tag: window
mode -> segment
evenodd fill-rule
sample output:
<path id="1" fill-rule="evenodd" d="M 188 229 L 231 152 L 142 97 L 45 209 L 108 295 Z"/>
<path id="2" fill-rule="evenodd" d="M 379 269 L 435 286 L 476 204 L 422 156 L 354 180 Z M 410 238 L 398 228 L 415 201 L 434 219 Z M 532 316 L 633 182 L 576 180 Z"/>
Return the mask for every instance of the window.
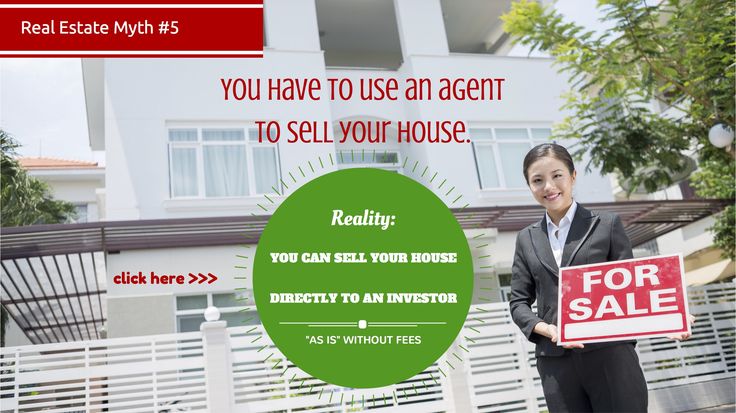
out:
<path id="1" fill-rule="evenodd" d="M 224 128 L 210 127 L 170 127 L 168 131 L 170 180 L 170 194 L 172 198 L 213 198 L 253 196 L 259 194 L 279 192 L 279 171 L 277 147 L 269 143 L 258 143 L 257 129 L 253 127 L 228 127 Z"/>
<path id="2" fill-rule="evenodd" d="M 658 244 L 656 239 L 653 239 L 646 242 L 635 247 L 634 250 L 641 251 L 642 257 L 660 255 Z"/>
<path id="3" fill-rule="evenodd" d="M 510 298 L 511 288 L 511 282 L 512 274 L 508 273 L 498 275 L 499 287 L 500 288 L 502 301 L 508 302 Z"/>
<path id="4" fill-rule="evenodd" d="M 260 320 L 255 310 L 247 311 L 242 311 L 248 307 L 253 308 L 253 303 L 252 298 L 247 297 L 245 293 L 239 292 L 229 292 L 224 293 L 213 293 L 196 295 L 176 296 L 176 313 L 177 332 L 182 332 L 199 331 L 201 323 L 205 321 L 204 316 L 204 310 L 209 306 L 216 306 L 221 313 L 220 320 L 227 321 L 227 327 L 233 327 L 260 324 Z"/>
<path id="5" fill-rule="evenodd" d="M 84 223 L 88 222 L 88 204 L 74 204 L 75 214 L 76 215 L 74 219 L 68 218 L 66 222 L 69 223 Z"/>
<path id="6" fill-rule="evenodd" d="M 337 163 L 340 169 L 355 167 L 369 167 L 388 170 L 397 172 L 401 172 L 401 161 L 400 151 L 393 149 L 379 149 L 375 150 L 353 149 L 341 149 L 336 151 Z"/>
<path id="7" fill-rule="evenodd" d="M 516 189 L 525 188 L 526 184 L 522 172 L 523 160 L 527 152 L 535 145 L 548 141 L 552 131 L 548 128 L 477 128 L 470 131 L 481 189 Z"/>

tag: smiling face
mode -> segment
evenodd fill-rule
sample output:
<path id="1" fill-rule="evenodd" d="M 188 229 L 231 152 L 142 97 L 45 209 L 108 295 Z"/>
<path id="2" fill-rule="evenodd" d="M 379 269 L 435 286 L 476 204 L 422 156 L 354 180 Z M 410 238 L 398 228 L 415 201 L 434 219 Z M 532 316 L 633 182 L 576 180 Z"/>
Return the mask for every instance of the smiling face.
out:
<path id="1" fill-rule="evenodd" d="M 528 184 L 536 201 L 546 209 L 552 219 L 557 223 L 562 218 L 572 204 L 572 192 L 576 177 L 576 171 L 570 172 L 565 164 L 560 160 L 551 156 L 545 156 L 538 159 L 530 165 L 527 171 Z"/>

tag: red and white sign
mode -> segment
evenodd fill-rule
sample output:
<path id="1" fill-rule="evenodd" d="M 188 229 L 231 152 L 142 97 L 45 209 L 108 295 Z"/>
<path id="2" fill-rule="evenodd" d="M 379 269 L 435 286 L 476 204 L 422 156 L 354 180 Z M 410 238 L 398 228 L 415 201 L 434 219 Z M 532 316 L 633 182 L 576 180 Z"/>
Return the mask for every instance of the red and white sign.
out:
<path id="1" fill-rule="evenodd" d="M 574 343 L 600 342 L 668 335 L 691 331 L 687 319 L 688 311 L 681 253 L 677 254 L 561 268 L 559 273 L 558 316 L 559 345 Z"/>

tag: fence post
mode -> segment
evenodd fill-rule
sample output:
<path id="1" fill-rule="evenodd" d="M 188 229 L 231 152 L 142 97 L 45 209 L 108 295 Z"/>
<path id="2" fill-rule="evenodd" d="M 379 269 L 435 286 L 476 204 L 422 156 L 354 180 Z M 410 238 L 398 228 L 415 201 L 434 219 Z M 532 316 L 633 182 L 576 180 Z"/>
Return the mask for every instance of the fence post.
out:
<path id="1" fill-rule="evenodd" d="M 519 367 L 524 374 L 523 386 L 527 395 L 526 402 L 526 407 L 527 411 L 538 412 L 540 411 L 534 384 L 534 369 L 530 363 L 530 356 L 535 357 L 534 352 L 535 346 L 527 342 L 526 338 L 517 330 L 515 336 L 515 342 L 518 343 L 518 348 L 522 349 L 519 353 Z"/>
<path id="2" fill-rule="evenodd" d="M 18 379 L 20 375 L 19 363 L 20 361 L 20 347 L 17 347 L 14 353 L 14 379 L 13 377 L 14 383 L 14 395 L 15 407 L 14 412 L 17 413 L 19 412 L 19 386 Z"/>
<path id="3" fill-rule="evenodd" d="M 90 368 L 90 345 L 89 343 L 85 345 L 84 353 L 85 363 L 85 371 L 86 369 L 85 378 L 85 412 L 90 412 L 90 405 L 91 407 L 90 400 L 91 396 L 90 391 L 91 386 L 90 385 L 90 372 L 89 374 Z"/>
<path id="4" fill-rule="evenodd" d="M 470 361 L 460 349 L 460 345 L 465 344 L 460 335 L 453 343 L 445 356 L 441 359 L 450 358 L 447 354 L 452 354 L 460 359 L 459 355 L 463 355 L 462 359 L 457 364 L 456 368 L 449 370 L 447 380 L 451 398 L 451 410 L 457 412 L 466 412 L 472 410 L 471 394 L 473 389 L 469 380 Z"/>
<path id="5" fill-rule="evenodd" d="M 232 363 L 230 341 L 229 335 L 226 329 L 227 321 L 219 321 L 219 311 L 213 307 L 209 307 L 204 314 L 207 321 L 200 325 L 200 331 L 202 332 L 203 342 L 205 381 L 208 412 L 234 412 L 234 401 L 232 371 Z"/>

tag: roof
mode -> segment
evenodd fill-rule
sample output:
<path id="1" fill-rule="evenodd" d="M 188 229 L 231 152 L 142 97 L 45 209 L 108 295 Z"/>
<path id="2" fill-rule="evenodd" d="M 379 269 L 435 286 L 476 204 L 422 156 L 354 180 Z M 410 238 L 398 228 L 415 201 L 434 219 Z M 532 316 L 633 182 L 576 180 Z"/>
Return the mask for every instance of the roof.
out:
<path id="1" fill-rule="evenodd" d="M 685 279 L 688 285 L 703 285 L 708 284 L 717 280 L 733 276 L 736 271 L 733 260 L 725 259 L 685 272 Z"/>
<path id="2" fill-rule="evenodd" d="M 46 157 L 19 157 L 17 160 L 24 169 L 31 170 L 62 169 L 93 169 L 100 168 L 97 162 L 80 161 Z"/>
<path id="3" fill-rule="evenodd" d="M 105 297 L 105 253 L 126 250 L 248 244 L 256 244 L 271 215 L 168 219 L 44 225 L 4 228 L 0 234 L 0 249 L 2 273 L 2 303 L 32 342 L 38 343 L 98 338 L 100 329 L 106 321 Z M 637 246 L 666 233 L 719 212 L 733 201 L 700 199 L 671 201 L 642 201 L 584 204 L 586 208 L 596 211 L 609 211 L 619 214 L 633 246 Z M 521 205 L 454 209 L 453 213 L 464 229 L 494 228 L 505 232 L 517 231 L 534 222 L 540 220 L 544 212 L 541 206 Z"/>
<path id="4" fill-rule="evenodd" d="M 22 227 L 2 228 L 0 251 L 2 259 L 36 257 L 44 255 L 102 251 L 106 252 L 126 250 L 247 244 L 257 242 L 271 215 L 119 221 L 105 221 L 92 223 L 39 225 Z M 700 200 L 650 201 L 638 201 L 583 204 L 589 210 L 614 212 L 620 216 L 633 246 L 637 246 L 671 231 L 714 214 L 731 204 L 731 200 Z M 463 229 L 495 228 L 501 231 L 517 231 L 542 218 L 544 212 L 543 207 L 536 205 L 484 207 L 454 209 L 453 213 Z"/>

